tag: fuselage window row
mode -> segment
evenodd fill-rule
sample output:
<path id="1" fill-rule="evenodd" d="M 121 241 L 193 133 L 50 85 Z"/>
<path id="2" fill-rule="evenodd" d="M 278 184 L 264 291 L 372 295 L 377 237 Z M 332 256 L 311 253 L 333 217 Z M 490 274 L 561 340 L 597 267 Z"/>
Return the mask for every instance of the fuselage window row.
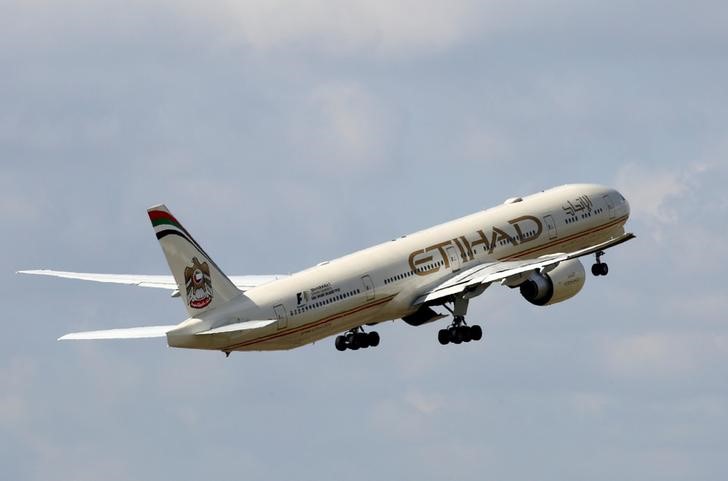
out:
<path id="1" fill-rule="evenodd" d="M 359 289 L 356 289 L 336 296 L 330 299 L 325 300 L 301 307 L 289 312 L 291 316 L 299 314 L 317 308 L 319 308 L 337 301 L 343 300 L 361 292 Z"/>

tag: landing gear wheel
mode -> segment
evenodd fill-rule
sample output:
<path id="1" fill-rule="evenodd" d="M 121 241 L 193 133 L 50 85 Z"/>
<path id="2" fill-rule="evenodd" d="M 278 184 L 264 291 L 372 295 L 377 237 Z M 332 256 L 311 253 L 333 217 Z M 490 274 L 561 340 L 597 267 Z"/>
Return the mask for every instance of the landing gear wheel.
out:
<path id="1" fill-rule="evenodd" d="M 472 339 L 471 330 L 469 326 L 461 326 L 460 328 L 459 326 L 460 336 L 463 342 L 467 343 L 471 341 Z"/>
<path id="2" fill-rule="evenodd" d="M 609 268 L 608 270 L 608 265 L 605 263 L 597 263 L 592 265 L 591 271 L 594 276 L 605 276 L 608 274 Z"/>
<path id="3" fill-rule="evenodd" d="M 379 345 L 380 339 L 379 334 L 374 331 L 367 333 L 360 326 L 336 337 L 335 340 L 335 346 L 337 350 L 342 351 L 349 349 L 353 350 L 364 349 Z"/>
<path id="4" fill-rule="evenodd" d="M 441 345 L 447 345 L 450 341 L 450 337 L 449 332 L 447 329 L 443 329 L 438 331 L 438 340 Z"/>
<path id="5" fill-rule="evenodd" d="M 601 262 L 601 258 L 604 254 L 603 250 L 596 253 L 596 263 L 592 265 L 591 271 L 594 276 L 606 276 L 608 273 L 608 264 Z"/>
<path id="6" fill-rule="evenodd" d="M 483 335 L 482 328 L 478 325 L 472 325 L 470 328 L 470 335 L 473 341 L 477 341 L 481 340 Z"/>
<path id="7" fill-rule="evenodd" d="M 463 341 L 462 340 L 458 327 L 453 326 L 448 329 L 449 339 L 453 344 L 459 344 Z"/>

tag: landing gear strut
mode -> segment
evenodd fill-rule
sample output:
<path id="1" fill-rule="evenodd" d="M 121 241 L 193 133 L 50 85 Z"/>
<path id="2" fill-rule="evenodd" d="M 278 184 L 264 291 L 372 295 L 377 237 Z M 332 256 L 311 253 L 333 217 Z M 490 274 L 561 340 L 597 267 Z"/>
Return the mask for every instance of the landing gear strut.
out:
<path id="1" fill-rule="evenodd" d="M 454 303 L 454 307 L 452 310 L 445 305 L 445 308 L 449 310 L 453 315 L 453 322 L 449 327 L 438 332 L 438 341 L 443 345 L 447 345 L 448 343 L 459 344 L 464 342 L 477 341 L 481 340 L 483 335 L 482 328 L 478 325 L 468 326 L 465 320 L 465 315 L 467 311 L 468 304 L 468 300 L 461 297 L 456 297 Z"/>
<path id="2" fill-rule="evenodd" d="M 605 253 L 602 251 L 598 251 L 596 254 L 596 263 L 592 265 L 591 271 L 594 276 L 606 276 L 608 273 L 608 264 L 601 262 L 601 257 Z"/>
<path id="3" fill-rule="evenodd" d="M 344 351 L 347 349 L 355 350 L 378 346 L 380 341 L 380 337 L 378 333 L 374 331 L 366 333 L 362 327 L 357 327 L 335 338 L 335 346 L 337 350 Z"/>

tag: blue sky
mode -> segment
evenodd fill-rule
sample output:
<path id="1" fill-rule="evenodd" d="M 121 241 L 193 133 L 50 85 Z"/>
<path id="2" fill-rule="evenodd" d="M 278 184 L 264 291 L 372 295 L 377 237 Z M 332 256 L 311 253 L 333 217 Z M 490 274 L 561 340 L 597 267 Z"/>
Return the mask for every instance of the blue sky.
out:
<path id="1" fill-rule="evenodd" d="M 25 2 L 6 0 L 0 4 L 0 216 L 5 254 L 0 264 L 5 333 L 0 340 L 0 460 L 6 479 L 195 479 L 215 477 L 258 479 L 483 479 L 668 479 L 715 480 L 728 475 L 728 377 L 728 297 L 725 289 L 728 156 L 728 9 L 723 2 L 469 1 L 269 1 Z M 381 326 L 379 348 L 339 354 L 328 340 L 292 352 L 223 354 L 168 349 L 163 341 L 59 343 L 54 339 L 69 331 L 173 323 L 184 319 L 183 305 L 160 291 L 15 276 L 16 269 L 38 268 L 127 273 L 168 273 L 144 211 L 164 201 L 229 274 L 286 273 L 525 194 L 567 182 L 602 182 L 620 188 L 633 205 L 629 227 L 639 239 L 609 252 L 610 277 L 588 279 L 583 292 L 571 301 L 547 308 L 532 307 L 513 291 L 493 288 L 470 305 L 470 320 L 485 325 L 485 342 L 445 348 L 436 343 L 437 324 L 414 328 L 397 321 Z"/>

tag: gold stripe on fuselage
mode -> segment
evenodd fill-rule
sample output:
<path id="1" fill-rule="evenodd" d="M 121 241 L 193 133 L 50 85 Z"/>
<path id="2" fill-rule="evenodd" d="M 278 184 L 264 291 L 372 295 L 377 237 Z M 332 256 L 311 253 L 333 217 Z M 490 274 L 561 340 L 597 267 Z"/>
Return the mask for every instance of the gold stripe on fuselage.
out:
<path id="1" fill-rule="evenodd" d="M 624 216 L 607 223 L 597 226 L 587 230 L 578 232 L 562 238 L 556 239 L 541 246 L 537 246 L 522 252 L 501 258 L 498 260 L 511 260 L 521 258 L 563 243 L 572 241 L 618 225 L 627 220 L 628 216 Z"/>
<path id="2" fill-rule="evenodd" d="M 370 302 L 342 312 L 333 314 L 324 318 L 304 324 L 295 328 L 289 329 L 232 345 L 221 349 L 224 351 L 229 351 L 254 344 L 268 341 L 307 330 L 350 315 L 384 304 L 392 300 L 397 294 L 390 295 L 378 300 Z"/>

